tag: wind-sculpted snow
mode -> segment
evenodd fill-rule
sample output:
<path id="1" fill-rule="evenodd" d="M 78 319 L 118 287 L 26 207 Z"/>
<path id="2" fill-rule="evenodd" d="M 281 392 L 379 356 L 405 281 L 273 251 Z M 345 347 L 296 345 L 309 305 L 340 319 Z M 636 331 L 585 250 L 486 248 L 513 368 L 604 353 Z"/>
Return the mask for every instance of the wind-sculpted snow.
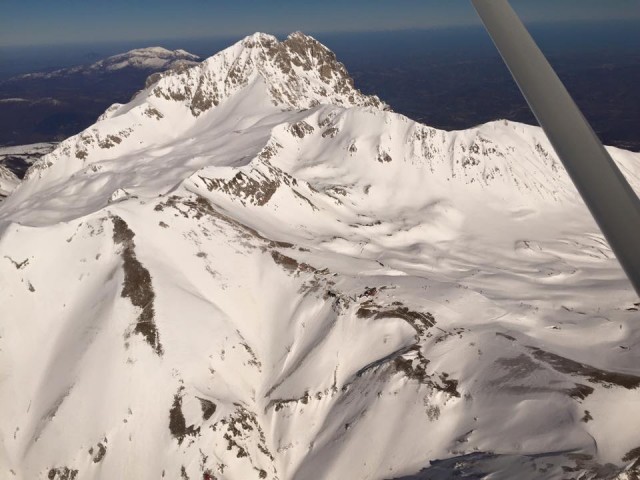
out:
<path id="1" fill-rule="evenodd" d="M 309 37 L 296 33 L 283 42 L 258 33 L 188 71 L 164 76 L 126 105 L 112 107 L 93 127 L 66 141 L 29 171 L 28 178 L 0 205 L 0 366 L 0 473 L 15 479 L 355 479 L 446 478 L 495 474 L 496 478 L 635 478 L 638 474 L 640 438 L 634 422 L 640 401 L 639 302 L 539 128 L 499 121 L 461 132 L 440 132 L 388 111 L 373 97 L 364 97 L 342 80 L 347 75 L 329 51 Z M 612 154 L 636 189 L 640 186 L 640 155 L 613 149 Z"/>

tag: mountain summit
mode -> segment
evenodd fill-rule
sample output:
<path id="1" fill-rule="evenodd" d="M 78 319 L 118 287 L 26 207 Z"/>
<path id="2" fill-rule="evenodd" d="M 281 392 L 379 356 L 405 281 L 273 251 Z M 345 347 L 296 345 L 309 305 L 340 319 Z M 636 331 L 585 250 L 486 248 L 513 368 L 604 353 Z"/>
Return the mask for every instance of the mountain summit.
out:
<path id="1" fill-rule="evenodd" d="M 588 479 L 637 476 L 640 440 L 633 422 L 640 399 L 639 306 L 635 294 L 539 128 L 501 121 L 458 132 L 437 131 L 389 111 L 377 97 L 360 94 L 333 53 L 312 38 L 296 32 L 281 42 L 265 33 L 252 35 L 198 65 L 157 76 L 130 103 L 112 105 L 92 127 L 64 141 L 29 170 L 26 180 L 0 205 L 0 366 L 0 472 L 9 478 L 88 479 L 377 479 L 479 477 L 492 474 L 498 478 L 561 478 L 567 472 Z M 636 189 L 640 190 L 640 155 L 612 148 L 611 153 Z"/>
<path id="2" fill-rule="evenodd" d="M 377 97 L 363 95 L 354 88 L 353 81 L 343 65 L 337 61 L 335 54 L 311 37 L 298 32 L 288 36 L 285 41 L 279 42 L 275 36 L 259 33 L 247 37 L 230 48 L 208 59 L 197 68 L 191 69 L 178 75 L 167 75 L 149 88 L 147 95 L 186 103 L 194 116 L 198 116 L 220 103 L 241 89 L 258 82 L 263 83 L 274 105 L 295 109 L 308 108 L 322 104 L 333 104 L 345 106 L 370 106 L 380 108 L 384 106 Z"/>

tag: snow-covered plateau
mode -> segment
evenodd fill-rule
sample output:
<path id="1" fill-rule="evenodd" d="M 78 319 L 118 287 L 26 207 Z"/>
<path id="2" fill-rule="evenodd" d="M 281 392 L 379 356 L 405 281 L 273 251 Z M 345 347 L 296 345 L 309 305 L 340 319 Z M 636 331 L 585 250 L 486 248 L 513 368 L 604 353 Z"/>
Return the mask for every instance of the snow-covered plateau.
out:
<path id="1" fill-rule="evenodd" d="M 633 479 L 640 474 L 640 321 L 639 301 L 540 128 L 501 120 L 456 133 L 436 130 L 394 113 L 376 97 L 360 94 L 336 56 L 312 38 L 296 32 L 281 42 L 269 35 L 255 34 L 195 66 L 160 76 L 126 105 L 114 104 L 92 127 L 64 141 L 30 168 L 25 179 L 0 207 L 0 478 L 21 480 L 404 479 L 488 478 L 497 479 Z M 612 155 L 636 190 L 640 190 L 640 154 L 611 148 Z"/>

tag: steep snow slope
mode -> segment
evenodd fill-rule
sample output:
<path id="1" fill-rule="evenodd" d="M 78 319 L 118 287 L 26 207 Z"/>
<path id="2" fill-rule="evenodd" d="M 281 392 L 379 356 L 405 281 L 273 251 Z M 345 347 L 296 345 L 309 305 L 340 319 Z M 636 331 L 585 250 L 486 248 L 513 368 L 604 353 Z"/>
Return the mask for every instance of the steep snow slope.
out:
<path id="1" fill-rule="evenodd" d="M 539 128 L 499 121 L 461 132 L 436 131 L 388 111 L 379 99 L 360 94 L 331 52 L 311 38 L 296 32 L 283 42 L 264 34 L 253 35 L 195 67 L 159 78 L 127 105 L 113 105 L 94 126 L 64 142 L 31 169 L 25 182 L 0 206 L 0 366 L 0 463 L 7 478 L 92 479 L 225 479 L 446 478 L 493 473 L 495 478 L 632 478 L 632 465 L 640 456 L 640 436 L 633 420 L 640 410 L 640 331 L 637 299 Z M 636 189 L 640 190 L 640 155 L 613 149 L 612 154 Z"/>

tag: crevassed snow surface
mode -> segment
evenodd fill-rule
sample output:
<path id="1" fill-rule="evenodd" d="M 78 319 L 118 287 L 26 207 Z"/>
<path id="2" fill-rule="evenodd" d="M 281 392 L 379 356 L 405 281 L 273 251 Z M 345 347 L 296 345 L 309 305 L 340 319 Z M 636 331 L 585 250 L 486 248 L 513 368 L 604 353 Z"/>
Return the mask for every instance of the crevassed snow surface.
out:
<path id="1" fill-rule="evenodd" d="M 65 141 L 31 168 L 26 180 L 0 205 L 0 471 L 3 479 L 287 479 L 502 478 L 633 478 L 633 464 L 640 456 L 640 331 L 638 299 L 539 128 L 499 121 L 461 132 L 437 131 L 389 111 L 379 99 L 360 94 L 331 52 L 311 38 L 297 32 L 283 42 L 264 34 L 253 35 L 189 70 L 164 76 L 126 105 L 114 105 L 91 128 Z M 636 189 L 640 189 L 640 155 L 614 149 L 610 151 Z"/>

